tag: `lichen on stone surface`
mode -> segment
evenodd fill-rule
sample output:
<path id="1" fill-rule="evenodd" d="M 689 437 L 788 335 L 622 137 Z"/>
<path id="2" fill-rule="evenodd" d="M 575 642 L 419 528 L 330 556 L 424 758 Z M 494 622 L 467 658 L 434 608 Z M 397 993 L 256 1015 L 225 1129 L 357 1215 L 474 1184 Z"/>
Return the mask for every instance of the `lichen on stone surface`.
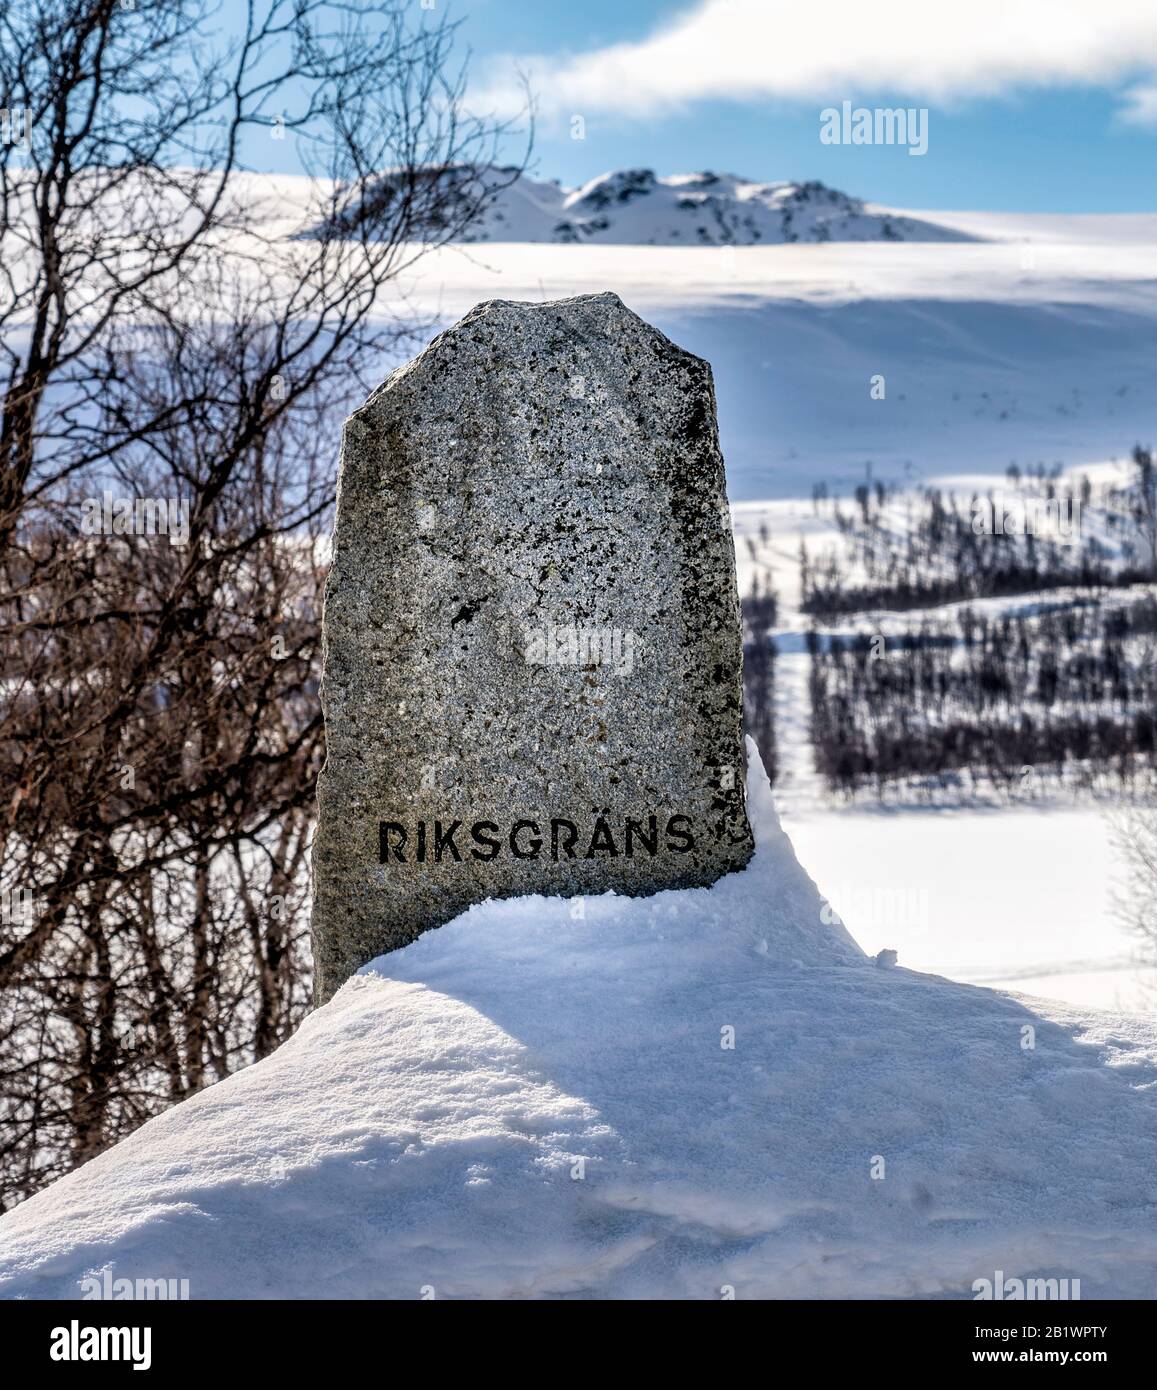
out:
<path id="1" fill-rule="evenodd" d="M 313 927 L 319 998 L 325 999 L 359 966 L 488 897 L 648 892 L 707 884 L 746 863 L 753 848 L 744 803 L 739 610 L 710 368 L 632 313 L 611 293 L 541 304 L 492 301 L 480 305 L 380 386 L 346 424 L 332 565 L 326 596 L 323 698 L 329 756 L 319 784 L 319 821 L 313 852 Z"/>

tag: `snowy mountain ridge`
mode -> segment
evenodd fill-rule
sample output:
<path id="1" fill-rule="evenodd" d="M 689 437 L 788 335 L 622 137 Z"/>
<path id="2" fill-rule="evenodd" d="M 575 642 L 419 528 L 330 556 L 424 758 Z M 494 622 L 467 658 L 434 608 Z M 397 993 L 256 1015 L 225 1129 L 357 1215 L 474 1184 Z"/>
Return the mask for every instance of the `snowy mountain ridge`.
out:
<path id="1" fill-rule="evenodd" d="M 494 194 L 491 204 L 465 237 L 465 241 L 592 243 L 677 246 L 741 246 L 838 241 L 965 241 L 974 239 L 960 230 L 868 206 L 864 201 L 818 182 L 758 182 L 731 174 L 708 171 L 659 177 L 652 169 L 624 169 L 603 173 L 574 190 L 509 169 L 456 166 L 428 174 L 444 183 L 454 205 L 472 202 L 486 189 Z M 348 231 L 362 231 L 380 217 L 388 222 L 398 191 L 394 175 L 384 172 L 369 193 L 337 214 L 336 222 Z"/>

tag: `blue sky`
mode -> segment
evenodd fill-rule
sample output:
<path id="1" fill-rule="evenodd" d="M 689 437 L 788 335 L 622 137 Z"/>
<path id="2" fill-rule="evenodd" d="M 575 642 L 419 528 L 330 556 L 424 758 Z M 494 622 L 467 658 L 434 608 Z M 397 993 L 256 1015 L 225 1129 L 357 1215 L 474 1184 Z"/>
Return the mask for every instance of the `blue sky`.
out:
<path id="1" fill-rule="evenodd" d="M 446 12 L 462 21 L 460 39 L 471 51 L 473 90 L 485 105 L 506 101 L 516 63 L 530 73 L 541 103 L 534 157 L 537 172 L 573 185 L 612 167 L 648 166 L 664 174 L 711 167 L 765 180 L 816 178 L 866 198 L 903 207 L 1081 211 L 1147 211 L 1157 207 L 1157 0 L 975 0 L 964 6 L 948 0 L 813 1 L 810 7 L 767 0 L 585 0 L 581 3 L 457 0 Z M 847 99 L 865 106 L 919 106 L 928 108 L 928 152 L 915 157 L 899 146 L 824 145 L 819 141 L 820 110 Z M 585 139 L 571 138 L 573 115 L 583 115 Z M 683 40 L 668 44 L 663 37 L 682 29 Z"/>
<path id="2" fill-rule="evenodd" d="M 538 104 L 532 172 L 573 186 L 615 167 L 651 167 L 661 174 L 713 169 L 764 181 L 817 179 L 865 199 L 901 208 L 1082 212 L 1151 211 L 1157 207 L 1157 0 L 777 0 L 405 0 L 416 23 L 458 20 L 457 55 L 469 55 L 469 100 L 475 109 L 515 117 L 524 97 L 516 73 L 527 73 Z M 820 141 L 821 111 L 848 101 L 857 107 L 927 109 L 928 152 L 912 156 L 904 146 L 827 144 Z M 293 142 L 257 142 L 247 151 L 258 169 L 296 169 Z M 512 139 L 507 157 L 518 159 L 523 143 Z M 572 137 L 580 115 L 583 139 Z"/>

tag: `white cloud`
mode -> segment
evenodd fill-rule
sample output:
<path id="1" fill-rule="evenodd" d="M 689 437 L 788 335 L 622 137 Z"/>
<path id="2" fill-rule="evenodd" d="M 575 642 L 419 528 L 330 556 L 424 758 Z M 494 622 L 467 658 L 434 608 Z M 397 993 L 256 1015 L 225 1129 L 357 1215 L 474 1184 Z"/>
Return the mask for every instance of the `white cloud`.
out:
<path id="1" fill-rule="evenodd" d="M 1120 114 L 1123 121 L 1128 124 L 1148 126 L 1157 124 L 1157 81 L 1135 85 L 1123 94 L 1123 106 Z"/>
<path id="2" fill-rule="evenodd" d="M 641 116 L 710 98 L 772 98 L 829 100 L 877 91 L 934 101 L 1053 84 L 1119 84 L 1157 66 L 1157 0 L 790 0 L 703 0 L 645 38 L 577 55 L 519 58 L 544 113 L 604 111 Z M 522 98 L 509 62 L 493 70 L 483 91 L 474 93 L 474 105 L 517 110 Z"/>

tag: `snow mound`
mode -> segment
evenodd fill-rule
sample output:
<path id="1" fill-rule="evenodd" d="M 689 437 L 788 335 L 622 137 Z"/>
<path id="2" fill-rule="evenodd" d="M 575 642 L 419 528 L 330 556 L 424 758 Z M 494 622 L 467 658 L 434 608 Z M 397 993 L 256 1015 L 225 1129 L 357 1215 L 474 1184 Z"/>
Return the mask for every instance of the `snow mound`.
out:
<path id="1" fill-rule="evenodd" d="M 1080 1278 L 1081 1296 L 1152 1296 L 1156 1285 L 1157 1026 L 1147 1020 L 1091 1014 L 873 964 L 834 921 L 779 828 L 763 773 L 753 755 L 748 788 L 758 847 L 750 867 L 710 888 L 645 898 L 525 899 L 486 903 L 366 968 L 271 1058 L 181 1104 L 0 1220 L 0 1296 L 75 1298 L 85 1273 L 109 1270 L 111 1278 L 188 1278 L 192 1298 L 807 1297 L 972 1296 L 972 1281 L 995 1276 Z"/>
<path id="2" fill-rule="evenodd" d="M 477 170 L 463 165 L 428 172 L 428 177 L 442 182 L 453 206 L 473 203 L 484 189 L 494 190 L 494 202 L 463 239 L 467 241 L 597 243 L 676 246 L 697 245 L 748 245 L 838 241 L 966 241 L 976 239 L 967 232 L 880 209 L 868 209 L 864 202 L 816 181 L 759 183 L 730 174 L 707 172 L 659 177 L 650 169 L 619 170 L 602 174 L 576 190 L 500 168 Z M 372 234 L 376 222 L 387 228 L 398 201 L 398 175 L 386 171 L 369 192 L 336 215 L 336 223 L 348 233 Z"/>

